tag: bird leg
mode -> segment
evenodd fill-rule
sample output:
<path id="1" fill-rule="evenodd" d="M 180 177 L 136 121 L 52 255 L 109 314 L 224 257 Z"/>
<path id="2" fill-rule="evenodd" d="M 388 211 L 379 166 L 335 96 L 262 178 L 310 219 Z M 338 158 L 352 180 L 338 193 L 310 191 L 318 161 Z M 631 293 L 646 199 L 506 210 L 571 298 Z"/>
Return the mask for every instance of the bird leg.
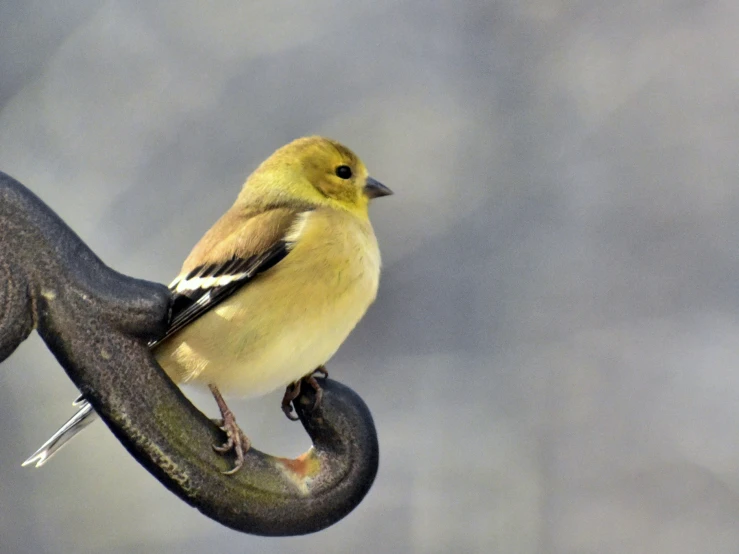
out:
<path id="1" fill-rule="evenodd" d="M 222 416 L 222 420 L 218 423 L 220 427 L 227 435 L 227 440 L 221 445 L 213 445 L 213 449 L 217 452 L 222 453 L 233 451 L 236 456 L 236 461 L 232 470 L 222 472 L 227 475 L 232 475 L 239 471 L 244 463 L 244 456 L 250 447 L 250 441 L 240 428 L 236 422 L 235 416 L 226 403 L 217 387 L 210 383 L 209 388 L 214 397 Z"/>
<path id="2" fill-rule="evenodd" d="M 322 365 L 318 367 L 312 372 L 311 376 L 313 376 L 317 373 L 320 373 L 324 379 L 328 378 L 329 377 L 329 373 L 326 369 L 324 365 Z"/>
<path id="3" fill-rule="evenodd" d="M 315 377 L 316 374 L 320 374 L 324 379 L 328 377 L 328 372 L 324 366 L 318 366 L 312 373 L 293 383 L 287 386 L 281 405 L 283 411 L 288 419 L 295 421 L 299 419 L 293 412 L 294 411 L 292 403 L 300 394 L 302 382 L 305 382 L 313 388 L 316 394 L 314 402 L 311 411 L 316 409 L 321 403 L 323 391 Z"/>
<path id="4" fill-rule="evenodd" d="M 323 378 L 327 377 L 327 372 L 323 369 L 319 368 L 309 375 L 304 378 L 305 382 L 313 388 L 315 392 L 315 397 L 313 405 L 311 411 L 315 410 L 320 404 L 322 400 L 323 390 L 317 381 L 315 377 L 315 373 L 320 373 L 324 376 Z"/>

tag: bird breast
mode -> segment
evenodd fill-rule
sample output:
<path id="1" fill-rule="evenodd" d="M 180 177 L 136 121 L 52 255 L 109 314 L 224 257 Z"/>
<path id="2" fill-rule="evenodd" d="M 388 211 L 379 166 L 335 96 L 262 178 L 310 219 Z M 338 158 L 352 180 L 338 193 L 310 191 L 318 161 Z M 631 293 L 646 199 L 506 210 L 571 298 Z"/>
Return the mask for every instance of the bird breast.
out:
<path id="1" fill-rule="evenodd" d="M 243 396 L 261 395 L 294 382 L 328 361 L 347 337 L 375 298 L 379 282 L 380 256 L 375 236 L 369 222 L 334 210 L 316 210 L 305 215 L 291 251 L 284 260 L 249 283 L 243 289 L 176 335 L 156 352 L 160 364 L 175 381 L 217 385 L 222 392 Z"/>

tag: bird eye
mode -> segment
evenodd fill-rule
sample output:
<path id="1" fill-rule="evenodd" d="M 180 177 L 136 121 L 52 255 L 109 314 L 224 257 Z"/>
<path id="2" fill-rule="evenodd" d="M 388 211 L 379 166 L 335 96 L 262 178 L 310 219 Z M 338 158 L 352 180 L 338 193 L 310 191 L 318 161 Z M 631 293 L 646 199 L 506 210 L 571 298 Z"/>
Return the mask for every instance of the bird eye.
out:
<path id="1" fill-rule="evenodd" d="M 352 171 L 350 167 L 346 165 L 342 165 L 337 167 L 335 171 L 336 175 L 342 179 L 347 179 L 351 178 L 352 174 Z"/>

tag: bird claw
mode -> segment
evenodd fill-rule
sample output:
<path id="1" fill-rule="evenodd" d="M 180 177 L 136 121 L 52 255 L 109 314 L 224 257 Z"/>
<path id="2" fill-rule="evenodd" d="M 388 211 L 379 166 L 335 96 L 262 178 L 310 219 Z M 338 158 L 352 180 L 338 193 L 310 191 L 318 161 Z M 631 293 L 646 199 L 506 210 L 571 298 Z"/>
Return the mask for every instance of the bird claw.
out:
<path id="1" fill-rule="evenodd" d="M 314 377 L 317 373 L 321 374 L 322 378 L 326 379 L 327 378 L 329 377 L 329 373 L 326 369 L 325 366 L 319 366 L 311 373 L 310 377 Z"/>
<path id="2" fill-rule="evenodd" d="M 315 396 L 313 405 L 310 411 L 315 411 L 319 407 L 322 400 L 323 393 L 323 389 L 316 380 L 314 375 L 307 376 L 304 380 L 315 390 Z"/>
<path id="3" fill-rule="evenodd" d="M 300 418 L 294 413 L 292 402 L 299 396 L 301 388 L 301 381 L 298 381 L 287 386 L 281 403 L 282 410 L 286 417 L 292 421 L 296 421 Z"/>
<path id="4" fill-rule="evenodd" d="M 233 412 L 225 413 L 220 428 L 227 434 L 227 440 L 220 445 L 214 444 L 212 446 L 213 450 L 221 454 L 225 454 L 232 451 L 234 452 L 236 459 L 234 466 L 231 470 L 221 472 L 226 475 L 232 475 L 236 473 L 244 466 L 245 454 L 250 448 L 250 441 L 237 424 Z"/>
<path id="5" fill-rule="evenodd" d="M 222 419 L 214 422 L 226 433 L 227 439 L 222 445 L 212 444 L 213 450 L 221 454 L 225 454 L 232 451 L 236 457 L 234 466 L 231 470 L 221 471 L 225 475 L 232 475 L 236 473 L 244 466 L 245 454 L 251 447 L 249 438 L 245 435 L 236 422 L 235 416 L 225 403 L 220 394 L 213 385 L 211 389 L 221 412 Z"/>
<path id="6" fill-rule="evenodd" d="M 315 378 L 316 374 L 320 374 L 322 379 L 328 378 L 328 372 L 324 366 L 319 366 L 309 375 L 287 386 L 282 400 L 281 407 L 286 416 L 290 420 L 295 421 L 299 419 L 297 415 L 293 414 L 294 410 L 293 401 L 300 395 L 301 385 L 304 382 L 311 386 L 315 392 L 315 399 L 310 411 L 316 410 L 322 401 L 323 389 Z"/>

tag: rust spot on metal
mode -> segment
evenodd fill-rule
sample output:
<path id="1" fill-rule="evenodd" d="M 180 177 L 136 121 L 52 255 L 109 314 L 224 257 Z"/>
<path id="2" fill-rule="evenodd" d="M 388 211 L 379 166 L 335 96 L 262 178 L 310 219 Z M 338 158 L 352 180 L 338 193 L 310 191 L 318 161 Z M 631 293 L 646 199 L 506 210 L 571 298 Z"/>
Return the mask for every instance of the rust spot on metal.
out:
<path id="1" fill-rule="evenodd" d="M 294 476 L 302 479 L 314 477 L 320 470 L 320 463 L 313 454 L 313 450 L 311 449 L 298 457 L 293 459 L 283 458 L 277 458 L 277 462 L 282 466 L 282 469 L 292 473 Z"/>

